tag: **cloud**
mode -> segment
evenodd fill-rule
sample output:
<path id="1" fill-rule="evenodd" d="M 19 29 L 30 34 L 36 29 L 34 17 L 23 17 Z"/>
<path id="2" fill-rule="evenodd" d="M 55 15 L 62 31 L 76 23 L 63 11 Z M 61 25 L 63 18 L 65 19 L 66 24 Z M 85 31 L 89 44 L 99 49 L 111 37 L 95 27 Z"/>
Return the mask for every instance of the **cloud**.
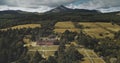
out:
<path id="1" fill-rule="evenodd" d="M 120 7 L 111 7 L 109 8 L 105 9 L 107 8 L 102 8 L 96 10 L 99 10 L 104 13 L 106 13 L 116 11 L 120 11 Z"/>
<path id="2" fill-rule="evenodd" d="M 103 12 L 105 11 L 105 12 L 109 11 L 108 12 L 112 11 L 110 12 L 115 11 L 120 11 L 119 7 L 120 9 L 120 0 L 89 0 L 80 4 L 75 5 L 75 4 L 72 3 L 67 6 L 67 7 L 72 8 L 86 9 L 95 9 L 99 10 Z"/>
<path id="3" fill-rule="evenodd" d="M 52 7 L 65 4 L 68 4 L 74 1 L 77 1 L 75 0 L 0 0 L 1 4 L 4 5 L 2 4 L 12 6 L 26 7 L 38 7 L 42 5 L 43 6 L 54 6 Z"/>
<path id="4" fill-rule="evenodd" d="M 44 12 L 49 10 L 55 7 L 60 5 L 64 5 L 70 8 L 74 8 L 85 9 L 95 9 L 99 10 L 103 12 L 105 12 L 109 11 L 107 12 L 112 11 L 120 11 L 120 9 L 117 7 L 120 7 L 120 0 L 0 0 L 0 10 L 6 9 L 6 10 L 8 9 L 13 10 L 11 9 L 16 10 L 20 10 L 32 12 Z"/>
<path id="5" fill-rule="evenodd" d="M 14 10 L 20 10 L 32 12 L 44 12 L 49 10 L 57 6 L 61 5 L 65 5 L 70 3 L 73 2 L 78 1 L 76 0 L 0 0 L 0 10 L 9 10 L 7 9 Z"/>
<path id="6" fill-rule="evenodd" d="M 38 8 L 33 8 L 35 9 L 31 8 L 27 8 L 21 7 L 17 7 L 5 6 L 0 6 L 0 11 L 7 10 L 20 10 L 30 12 L 39 12 L 40 13 L 48 11 L 49 10 L 53 8 L 46 6 L 41 6 Z"/>

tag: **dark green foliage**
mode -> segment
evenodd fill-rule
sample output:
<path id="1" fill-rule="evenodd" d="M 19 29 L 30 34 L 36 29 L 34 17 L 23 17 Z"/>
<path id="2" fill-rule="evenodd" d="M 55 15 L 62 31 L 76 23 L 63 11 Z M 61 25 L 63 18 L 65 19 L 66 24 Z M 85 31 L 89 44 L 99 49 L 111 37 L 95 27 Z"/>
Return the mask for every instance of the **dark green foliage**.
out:
<path id="1" fill-rule="evenodd" d="M 109 62 L 110 58 L 117 58 L 118 61 L 119 61 L 120 53 L 120 45 L 119 47 L 120 43 L 120 39 L 114 40 L 109 38 L 105 38 L 105 39 L 100 40 L 99 45 L 98 44 L 96 48 L 94 48 L 95 52 L 98 52 L 99 55 L 104 57 L 107 62 L 107 63 L 111 63 Z M 118 62 L 118 63 L 119 63 L 119 62 Z"/>
<path id="2" fill-rule="evenodd" d="M 72 32 L 68 30 L 66 30 L 63 34 L 61 39 L 65 39 L 67 43 L 68 41 L 68 43 L 74 41 L 75 37 L 77 34 L 77 32 Z"/>
<path id="3" fill-rule="evenodd" d="M 84 33 L 82 32 L 84 31 L 80 31 L 80 33 L 79 33 L 77 38 L 78 42 L 78 44 L 82 45 L 88 48 L 93 48 L 97 46 L 98 42 L 98 40 L 89 36 Z"/>
<path id="4" fill-rule="evenodd" d="M 76 50 L 75 46 L 71 46 L 70 47 L 66 49 L 66 48 L 63 48 L 65 45 L 61 43 L 59 47 L 58 52 L 56 52 L 55 56 L 57 58 L 57 61 L 58 63 L 79 63 L 81 59 L 82 61 L 83 55 L 80 54 L 80 53 Z M 57 56 L 57 57 L 56 56 Z"/>
<path id="5" fill-rule="evenodd" d="M 40 55 L 38 51 L 36 51 L 34 55 L 30 61 L 30 63 L 39 63 L 43 58 L 41 54 Z"/>
<path id="6" fill-rule="evenodd" d="M 67 59 L 66 63 L 73 63 L 78 61 L 76 60 L 82 60 L 82 59 L 84 56 L 79 53 L 81 52 L 77 52 L 79 51 L 74 48 L 76 47 L 72 45 L 67 49 L 66 54 L 66 61 Z"/>
<path id="7" fill-rule="evenodd" d="M 48 63 L 57 63 L 57 59 L 55 57 L 51 56 L 49 56 L 47 62 Z"/>
<path id="8" fill-rule="evenodd" d="M 31 56 L 28 54 L 25 55 L 21 58 L 13 62 L 16 63 L 29 63 L 30 62 Z"/>
<path id="9" fill-rule="evenodd" d="M 26 63 L 24 62 L 28 62 L 31 60 L 27 61 L 24 59 L 21 59 L 21 57 L 24 58 L 25 54 L 26 56 L 27 48 L 22 46 L 24 45 L 23 39 L 25 35 L 31 35 L 32 36 L 32 40 L 35 41 L 36 41 L 37 36 L 47 36 L 53 33 L 52 30 L 53 30 L 54 22 L 50 22 L 52 23 L 50 25 L 49 22 L 45 23 L 47 22 L 43 22 L 42 24 L 46 25 L 41 27 L 43 28 L 33 28 L 35 29 L 29 28 L 17 29 L 11 30 L 13 29 L 9 29 L 6 31 L 0 31 L 0 53 L 1 57 L 0 55 L 1 60 L 0 58 L 0 63 L 5 63 L 14 62 L 15 61 L 16 62 L 17 61 L 21 63 L 21 62 Z M 33 59 L 33 62 L 38 60 L 37 57 L 34 61 Z M 13 23 L 15 23 L 14 21 Z"/>
<path id="10" fill-rule="evenodd" d="M 47 61 L 46 60 L 42 60 L 38 63 L 47 63 Z"/>
<path id="11" fill-rule="evenodd" d="M 26 55 L 27 49 L 26 47 L 23 47 L 24 43 L 23 41 L 23 37 L 26 35 L 32 35 L 32 40 L 34 41 L 36 40 L 36 36 L 40 36 L 44 37 L 54 33 L 53 31 L 55 23 L 58 21 L 68 21 L 81 22 L 85 21 L 90 22 L 88 21 L 97 22 L 99 21 L 104 22 L 110 22 L 120 24 L 120 16 L 116 15 L 117 13 L 118 12 L 114 13 L 90 13 L 72 12 L 59 13 L 43 14 L 39 14 L 22 12 L 22 13 L 11 11 L 10 10 L 10 14 L 7 10 L 7 13 L 2 12 L 1 16 L 0 17 L 0 28 L 6 28 L 14 26 L 23 24 L 38 23 L 42 25 L 42 28 L 38 28 L 32 29 L 30 28 L 26 29 L 26 28 L 18 30 L 19 29 L 14 30 L 10 29 L 7 31 L 0 31 L 0 63 L 9 63 L 13 62 L 20 63 L 31 63 L 29 62 L 38 63 L 79 63 L 79 60 L 82 60 L 83 56 L 72 46 L 67 49 L 66 50 L 65 44 L 70 42 L 72 41 L 77 40 L 79 45 L 83 45 L 88 48 L 94 49 L 99 55 L 104 57 L 107 61 L 108 60 L 113 57 L 117 58 L 117 63 L 120 63 L 120 42 L 120 32 L 115 33 L 115 38 L 113 39 L 106 38 L 102 40 L 103 39 L 98 39 L 101 41 L 96 40 L 95 38 L 91 38 L 91 37 L 82 32 L 79 33 L 81 34 L 78 34 L 78 38 L 76 39 L 75 38 L 75 37 L 77 34 L 76 32 L 71 32 L 67 30 L 62 34 L 62 39 L 64 39 L 60 41 L 60 46 L 54 57 L 52 56 L 49 57 L 48 60 L 43 59 L 41 55 L 37 50 L 34 56 Z M 81 25 L 76 25 L 76 27 L 81 29 L 84 27 Z M 109 60 L 108 63 L 110 63 Z M 76 24 L 78 23 L 73 23 Z M 102 36 L 101 33 L 100 35 Z"/>
<path id="12" fill-rule="evenodd" d="M 119 31 L 115 33 L 115 37 L 113 38 L 117 39 L 120 39 L 120 31 Z"/>
<path id="13" fill-rule="evenodd" d="M 98 13 L 90 12 L 92 13 L 88 12 L 90 13 L 84 12 L 77 12 L 79 11 L 75 12 L 70 12 L 54 13 L 46 14 L 42 13 L 44 14 L 34 13 L 23 12 L 21 11 L 22 12 L 14 11 L 10 11 L 10 14 L 9 11 L 6 12 L 8 13 L 5 12 L 1 14 L 0 19 L 0 28 L 5 28 L 18 25 L 22 24 L 33 23 L 39 23 L 48 21 L 50 22 L 65 21 L 81 22 L 100 22 L 98 21 L 103 22 L 111 22 L 115 23 L 114 22 L 118 24 L 120 24 L 119 20 L 120 21 L 119 17 L 120 19 L 120 16 L 116 15 L 116 14 L 120 12 L 106 13 Z M 80 25 L 79 27 L 81 27 Z"/>
<path id="14" fill-rule="evenodd" d="M 0 32 L 1 33 L 0 36 L 0 44 L 1 42 L 0 47 L 0 56 L 1 60 L 0 58 L 0 63 L 7 63 L 12 62 L 18 59 L 24 54 L 26 53 L 27 49 L 24 47 L 23 46 L 24 44 L 22 40 L 21 41 L 22 36 L 20 35 L 11 35 L 15 33 L 9 34 L 8 35 L 7 32 Z M 9 33 L 11 33 L 11 31 L 8 32 Z"/>
<path id="15" fill-rule="evenodd" d="M 19 60 L 21 59 L 19 58 L 22 58 L 26 55 L 27 49 L 27 48 L 22 45 L 24 45 L 23 38 L 26 34 L 27 35 L 32 34 L 32 36 L 37 35 L 39 31 L 38 32 L 39 28 L 34 28 L 36 29 L 27 28 L 29 29 L 23 29 L 17 30 L 19 29 L 14 30 L 10 29 L 7 31 L 0 31 L 0 56 L 1 60 L 0 58 L 0 63 L 8 63 L 13 62 Z M 22 61 L 23 59 L 20 60 Z"/>

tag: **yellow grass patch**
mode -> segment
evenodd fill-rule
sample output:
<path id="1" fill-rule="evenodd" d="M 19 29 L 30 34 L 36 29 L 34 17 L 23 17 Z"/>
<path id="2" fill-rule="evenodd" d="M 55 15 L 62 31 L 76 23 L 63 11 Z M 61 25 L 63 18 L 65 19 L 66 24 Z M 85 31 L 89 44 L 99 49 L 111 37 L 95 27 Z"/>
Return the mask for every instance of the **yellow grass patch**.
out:
<path id="1" fill-rule="evenodd" d="M 74 22 L 59 22 L 55 24 L 55 28 L 59 29 L 58 28 L 64 29 L 68 29 L 75 28 L 74 24 L 72 23 Z"/>
<path id="2" fill-rule="evenodd" d="M 105 63 L 103 59 L 97 56 L 95 52 L 89 49 L 85 49 L 81 48 L 82 49 L 79 48 L 77 49 L 79 52 L 80 53 L 84 56 L 83 60 L 85 60 L 80 63 L 92 63 L 90 62 L 99 63 Z"/>
<path id="3" fill-rule="evenodd" d="M 80 63 L 90 63 L 92 62 L 88 59 L 90 58 L 86 58 L 82 59 L 85 60 Z"/>
<path id="4" fill-rule="evenodd" d="M 79 22 L 78 24 L 83 26 L 85 28 L 98 28 L 98 26 L 94 23 L 96 22 Z"/>
<path id="5" fill-rule="evenodd" d="M 23 25 L 19 25 L 7 28 L 3 29 L 0 30 L 7 30 L 11 28 L 12 29 L 16 29 L 29 28 L 34 28 L 39 27 L 40 29 L 41 25 L 39 24 L 27 24 Z"/>
<path id="6" fill-rule="evenodd" d="M 71 31 L 72 32 L 78 32 L 79 34 L 80 30 L 76 28 L 75 29 L 74 23 L 70 21 L 66 21 L 68 22 L 59 22 L 55 24 L 55 27 L 54 32 L 57 33 L 63 33 L 67 30 Z"/>
<path id="7" fill-rule="evenodd" d="M 120 26 L 116 24 L 108 23 L 100 23 L 102 22 L 98 23 L 100 22 L 96 23 L 97 24 L 107 28 L 107 29 L 111 30 L 115 32 L 118 32 L 120 30 Z"/>
<path id="8" fill-rule="evenodd" d="M 54 32 L 57 33 L 63 33 L 67 30 L 71 31 L 72 32 L 78 32 L 79 34 L 79 29 L 54 29 Z"/>
<path id="9" fill-rule="evenodd" d="M 96 63 L 105 63 L 104 60 L 103 61 L 100 57 L 99 59 L 97 58 L 92 60 Z"/>
<path id="10" fill-rule="evenodd" d="M 108 37 L 112 38 L 114 35 L 108 31 L 104 30 L 106 29 L 98 28 L 94 28 L 92 29 L 84 29 L 84 31 L 86 34 L 91 36 L 92 37 L 99 38 L 103 38 Z M 103 36 L 100 36 L 101 33 Z"/>
<path id="11" fill-rule="evenodd" d="M 40 45 L 42 46 L 37 46 L 29 48 L 29 52 L 32 52 L 39 51 L 40 55 L 41 53 L 43 57 L 48 58 L 49 56 L 53 56 L 55 52 L 56 51 L 57 51 L 59 46 L 55 45 L 49 45 L 51 46 L 44 45 Z"/>
<path id="12" fill-rule="evenodd" d="M 92 37 L 95 37 L 95 38 L 105 38 L 105 37 L 110 37 L 110 38 L 113 38 L 114 37 L 114 34 L 110 33 L 109 31 L 103 28 L 102 27 L 104 27 L 113 31 L 118 31 L 120 27 L 120 26 L 119 26 L 115 24 L 115 25 L 112 25 L 111 23 L 105 23 L 105 22 L 79 22 L 80 25 L 83 25 L 84 29 L 83 30 L 88 35 Z M 102 26 L 101 28 L 100 26 Z M 101 36 L 102 33 L 102 36 Z M 99 25 L 101 25 L 99 26 Z"/>

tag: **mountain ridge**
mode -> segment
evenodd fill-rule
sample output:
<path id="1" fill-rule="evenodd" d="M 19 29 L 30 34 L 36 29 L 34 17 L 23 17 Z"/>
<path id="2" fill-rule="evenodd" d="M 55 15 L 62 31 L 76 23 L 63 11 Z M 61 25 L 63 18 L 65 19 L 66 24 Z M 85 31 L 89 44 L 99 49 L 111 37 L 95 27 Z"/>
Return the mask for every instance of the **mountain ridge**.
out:
<path id="1" fill-rule="evenodd" d="M 83 9 L 73 9 L 66 7 L 62 5 L 59 6 L 49 11 L 45 12 L 46 13 L 50 14 L 48 13 L 54 13 L 67 12 L 86 12 L 89 13 L 87 12 L 97 13 L 101 13 L 101 12 L 97 10 L 93 10 Z"/>
<path id="2" fill-rule="evenodd" d="M 6 14 L 8 13 L 8 14 L 17 14 L 17 13 L 50 14 L 50 13 L 61 13 L 61 12 L 80 12 L 81 13 L 83 12 L 83 13 L 102 13 L 102 12 L 100 12 L 99 10 L 89 10 L 89 9 L 72 9 L 64 6 L 66 6 L 61 5 L 57 7 L 43 13 L 38 13 L 38 12 L 27 12 L 27 11 L 22 11 L 22 10 L 3 10 L 3 11 L 0 11 L 0 15 L 2 12 L 3 14 L 5 13 Z M 118 13 L 119 12 L 120 13 L 120 11 L 115 11 L 115 12 L 108 12 L 108 13 Z M 104 13 L 103 14 L 104 14 Z"/>

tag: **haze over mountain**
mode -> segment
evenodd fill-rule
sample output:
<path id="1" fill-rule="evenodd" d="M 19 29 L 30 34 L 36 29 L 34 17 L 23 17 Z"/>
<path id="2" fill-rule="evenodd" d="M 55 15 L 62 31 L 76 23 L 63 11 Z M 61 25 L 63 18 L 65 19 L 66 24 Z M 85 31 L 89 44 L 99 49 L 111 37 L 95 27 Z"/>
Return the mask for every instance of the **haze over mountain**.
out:
<path id="1" fill-rule="evenodd" d="M 0 0 L 0 8 L 1 12 L 3 10 L 19 10 L 31 12 L 45 12 L 50 10 L 58 6 L 63 5 L 64 5 L 69 8 L 76 9 L 85 9 L 94 10 L 98 10 L 102 12 L 109 12 L 120 11 L 120 0 Z"/>
<path id="2" fill-rule="evenodd" d="M 62 13 L 69 12 L 77 12 L 90 13 L 101 13 L 101 12 L 97 10 L 93 10 L 83 9 L 76 9 L 68 8 L 62 5 L 59 6 L 51 10 L 46 12 L 47 13 L 57 13 L 64 12 Z"/>

